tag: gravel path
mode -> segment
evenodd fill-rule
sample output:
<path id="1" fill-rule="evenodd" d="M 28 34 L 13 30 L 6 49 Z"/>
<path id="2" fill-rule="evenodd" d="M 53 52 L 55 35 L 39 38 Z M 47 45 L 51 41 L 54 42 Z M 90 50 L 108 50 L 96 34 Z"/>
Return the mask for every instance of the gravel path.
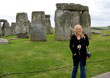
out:
<path id="1" fill-rule="evenodd" d="M 105 73 L 91 78 L 110 78 L 110 72 Z"/>

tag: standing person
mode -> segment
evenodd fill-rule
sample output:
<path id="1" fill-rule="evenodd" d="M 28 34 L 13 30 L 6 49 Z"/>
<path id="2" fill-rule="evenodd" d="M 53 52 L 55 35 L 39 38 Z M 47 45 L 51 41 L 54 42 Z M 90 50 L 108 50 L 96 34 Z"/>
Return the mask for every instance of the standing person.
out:
<path id="1" fill-rule="evenodd" d="M 80 72 L 80 78 L 86 78 L 86 73 L 85 69 L 86 61 L 87 53 L 86 46 L 90 45 L 89 44 L 89 41 L 87 35 L 82 33 L 83 31 L 83 29 L 81 25 L 77 24 L 74 28 L 74 33 L 76 33 L 72 35 L 70 42 L 70 48 L 72 53 L 73 61 L 74 65 L 72 73 L 72 78 L 76 78 L 78 68 L 79 62 L 80 64 L 80 70 L 81 74 Z"/>

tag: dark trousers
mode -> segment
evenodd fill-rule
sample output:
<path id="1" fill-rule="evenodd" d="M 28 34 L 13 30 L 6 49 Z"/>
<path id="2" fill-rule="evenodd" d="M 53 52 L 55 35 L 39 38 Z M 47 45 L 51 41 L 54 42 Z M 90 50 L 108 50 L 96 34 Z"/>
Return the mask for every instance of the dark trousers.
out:
<path id="1" fill-rule="evenodd" d="M 82 66 L 81 60 L 80 62 L 80 70 L 81 74 L 80 72 L 80 78 L 86 78 L 85 66 Z M 72 74 L 72 78 L 76 78 L 78 67 L 79 66 L 74 66 L 73 69 Z"/>

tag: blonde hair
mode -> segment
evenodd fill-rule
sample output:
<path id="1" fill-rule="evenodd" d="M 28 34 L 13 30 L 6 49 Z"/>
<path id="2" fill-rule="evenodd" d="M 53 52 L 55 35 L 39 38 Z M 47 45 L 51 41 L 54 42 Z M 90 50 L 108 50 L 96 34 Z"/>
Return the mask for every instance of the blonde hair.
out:
<path id="1" fill-rule="evenodd" d="M 76 24 L 78 25 L 75 25 L 74 30 L 76 36 L 76 29 L 78 28 L 82 30 L 80 31 L 83 31 L 83 29 L 81 25 L 80 24 Z M 81 34 L 81 38 L 85 38 L 84 34 L 82 33 Z"/>

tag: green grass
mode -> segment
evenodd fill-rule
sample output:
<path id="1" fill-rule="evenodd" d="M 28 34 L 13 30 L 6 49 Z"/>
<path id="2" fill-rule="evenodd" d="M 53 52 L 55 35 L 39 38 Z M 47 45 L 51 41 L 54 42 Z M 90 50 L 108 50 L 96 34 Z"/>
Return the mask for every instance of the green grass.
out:
<path id="1" fill-rule="evenodd" d="M 55 41 L 54 36 L 55 38 L 55 34 L 49 34 L 51 35 L 47 35 L 47 41 L 43 42 L 37 41 L 39 42 L 33 42 L 29 40 L 31 39 L 23 39 L 11 40 L 10 39 L 9 44 L 4 45 L 0 45 L 0 75 L 6 74 L 9 73 L 18 73 L 33 72 L 33 71 L 49 69 L 54 68 L 65 66 L 72 65 L 72 56 L 71 52 L 69 48 L 69 41 Z M 110 36 L 105 37 L 98 35 L 92 35 L 89 48 L 92 53 L 92 57 L 86 61 L 88 62 L 101 60 L 110 59 Z M 71 78 L 72 68 L 72 66 L 69 67 L 57 70 L 50 71 L 42 73 L 23 74 L 20 74 L 5 76 L 1 78 Z M 91 78 L 93 76 L 106 72 L 110 71 L 110 62 L 109 60 L 105 60 L 107 61 L 97 62 L 87 63 L 87 78 Z M 15 36 L 11 36 L 9 37 L 3 37 L 7 39 L 14 38 L 15 38 Z M 102 32 L 106 33 L 110 33 L 110 31 L 105 30 L 104 32 L 102 29 Z M 78 70 L 78 78 L 80 78 L 80 70 Z"/>
<path id="2" fill-rule="evenodd" d="M 110 30 L 110 27 L 91 27 L 91 29 L 102 30 Z"/>

